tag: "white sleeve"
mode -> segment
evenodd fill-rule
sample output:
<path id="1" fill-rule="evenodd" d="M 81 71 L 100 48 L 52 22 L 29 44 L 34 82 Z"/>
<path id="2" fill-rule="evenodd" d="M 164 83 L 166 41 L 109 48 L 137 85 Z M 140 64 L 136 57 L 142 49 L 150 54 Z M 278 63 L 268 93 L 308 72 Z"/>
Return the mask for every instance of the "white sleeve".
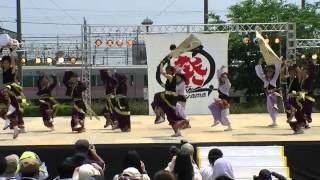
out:
<path id="1" fill-rule="evenodd" d="M 150 178 L 147 174 L 143 174 L 142 176 L 142 180 L 150 180 Z"/>
<path id="2" fill-rule="evenodd" d="M 175 164 L 176 157 L 174 156 L 171 161 L 172 162 L 169 162 L 167 167 L 165 169 L 166 171 L 173 172 Z"/>
<path id="3" fill-rule="evenodd" d="M 260 65 L 256 65 L 255 68 L 256 73 L 259 78 L 263 81 L 266 81 L 265 77 L 263 76 L 265 76 L 263 70 L 262 71 L 262 66 Z"/>
<path id="4" fill-rule="evenodd" d="M 280 73 L 281 68 L 281 64 L 275 64 L 275 72 L 273 77 L 271 81 L 272 83 L 276 84 L 278 78 Z"/>
<path id="5" fill-rule="evenodd" d="M 118 174 L 114 176 L 113 179 L 114 180 L 118 180 L 119 179 L 119 175 Z"/>
<path id="6" fill-rule="evenodd" d="M 218 69 L 217 71 L 217 75 L 218 83 L 220 78 L 220 77 L 222 73 L 222 69 Z"/>

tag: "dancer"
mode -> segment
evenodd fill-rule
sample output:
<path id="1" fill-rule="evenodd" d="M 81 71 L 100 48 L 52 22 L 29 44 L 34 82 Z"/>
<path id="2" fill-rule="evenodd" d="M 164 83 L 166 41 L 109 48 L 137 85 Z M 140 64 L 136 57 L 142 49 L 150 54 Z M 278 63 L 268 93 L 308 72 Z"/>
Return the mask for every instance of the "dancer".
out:
<path id="1" fill-rule="evenodd" d="M 114 112 L 115 118 L 118 122 L 118 125 L 122 132 L 129 132 L 131 131 L 130 114 L 129 102 L 127 96 L 127 78 L 126 76 L 121 74 L 115 73 L 115 76 L 118 82 L 117 91 L 116 89 L 116 94 L 115 98 L 112 99 L 112 101 L 114 105 Z"/>
<path id="2" fill-rule="evenodd" d="M 9 121 L 9 123 L 8 127 L 11 126 L 14 132 L 13 133 L 13 139 L 16 139 L 18 136 L 21 130 L 18 126 L 18 119 L 19 105 L 17 100 L 15 96 L 12 94 L 7 86 L 6 86 L 0 90 L 0 118 L 5 120 L 6 122 Z M 4 130 L 6 129 L 5 127 Z"/>
<path id="3" fill-rule="evenodd" d="M 112 74 L 110 70 L 100 70 L 100 75 L 101 79 L 105 86 L 106 90 L 106 103 L 102 111 L 102 113 L 106 120 L 104 127 L 105 128 L 111 125 L 113 130 L 118 128 L 118 123 L 115 118 L 113 111 L 114 107 L 112 103 L 113 100 L 111 99 L 115 98 L 116 91 L 117 85 L 118 87 L 118 82 L 116 78 L 112 76 Z"/>
<path id="4" fill-rule="evenodd" d="M 11 47 L 10 52 L 10 56 L 3 56 L 1 65 L 3 74 L 3 84 L 7 86 L 8 90 L 10 90 L 11 94 L 15 96 L 18 102 L 20 107 L 18 113 L 17 111 L 18 117 L 18 125 L 20 129 L 21 132 L 25 132 L 25 128 L 24 124 L 23 117 L 24 106 L 27 105 L 25 96 L 24 95 L 22 91 L 22 87 L 19 84 L 16 78 L 16 71 L 15 54 L 15 50 L 14 48 L 12 49 Z M 5 129 L 9 128 L 9 124 L 8 120 L 5 124 L 4 129 Z M 11 129 L 14 127 L 10 127 Z"/>
<path id="5" fill-rule="evenodd" d="M 287 84 L 288 86 L 287 91 L 287 95 L 285 103 L 285 109 L 287 116 L 287 121 L 294 132 L 294 134 L 299 134 L 303 133 L 303 129 L 302 131 L 301 126 L 302 125 L 304 121 L 301 115 L 302 106 L 299 106 L 297 102 L 299 101 L 299 93 L 301 89 L 300 86 L 299 80 L 297 76 L 297 67 L 294 65 L 292 65 L 288 67 L 288 75 L 286 78 Z"/>
<path id="6" fill-rule="evenodd" d="M 219 97 L 220 98 L 215 98 L 214 102 L 209 105 L 208 107 L 211 112 L 213 116 L 214 120 L 212 127 L 216 126 L 221 123 L 223 126 L 227 126 L 227 129 L 223 130 L 225 131 L 231 131 L 232 129 L 231 124 L 228 118 L 230 104 L 229 99 L 229 93 L 231 86 L 231 84 L 228 78 L 228 75 L 226 71 L 225 72 L 226 67 L 222 66 L 221 68 L 217 70 L 217 74 L 219 85 L 218 89 Z"/>
<path id="7" fill-rule="evenodd" d="M 39 77 L 38 84 L 38 90 L 37 95 L 39 96 L 40 106 L 40 112 L 42 116 L 44 125 L 49 128 L 49 129 L 54 130 L 53 119 L 55 115 L 56 109 L 58 103 L 52 96 L 52 90 L 56 87 L 57 83 L 57 78 L 55 75 L 51 75 L 51 77 L 53 80 L 53 81 L 50 85 L 49 82 L 49 77 L 44 75 L 42 75 Z"/>
<path id="8" fill-rule="evenodd" d="M 300 84 L 301 90 L 300 95 L 301 93 L 302 109 L 302 116 L 304 120 L 304 127 L 307 129 L 311 127 L 309 125 L 312 121 L 312 108 L 315 101 L 316 100 L 312 97 L 313 95 L 313 83 L 315 76 L 315 68 L 316 60 L 314 60 L 306 65 L 302 66 L 299 74 L 300 80 Z"/>
<path id="9" fill-rule="evenodd" d="M 165 120 L 165 113 L 164 113 L 162 108 L 153 103 L 151 105 L 156 115 L 156 118 L 154 122 L 155 124 L 159 124 L 164 122 Z M 166 63 L 170 64 L 170 54 L 165 57 L 157 68 L 157 73 L 161 74 L 160 71 L 162 71 L 161 67 L 161 64 L 166 64 Z M 175 68 L 173 67 L 168 65 L 166 69 L 166 74 L 167 74 L 171 76 L 175 74 Z M 171 91 L 168 89 L 166 89 L 170 86 L 166 84 L 170 82 L 171 81 L 166 81 L 166 82 L 164 85 L 162 82 L 161 86 L 165 88 L 165 91 Z M 176 45 L 171 43 L 170 48 L 171 53 L 176 49 Z M 154 100 L 156 99 L 160 99 L 160 94 L 163 92 L 159 92 L 154 95 Z M 161 79 L 159 76 L 159 81 L 161 81 Z"/>
<path id="10" fill-rule="evenodd" d="M 164 73 L 163 68 L 163 63 L 165 62 L 162 62 L 158 67 L 162 75 L 166 77 L 167 79 L 165 83 L 165 84 L 161 85 L 165 88 L 165 92 L 174 92 L 173 94 L 177 92 L 175 92 L 176 86 L 176 81 L 174 77 L 175 72 L 175 68 L 169 65 L 166 68 Z M 151 105 L 156 115 L 155 124 L 159 124 L 165 121 L 165 115 L 164 110 L 159 106 L 161 105 L 157 105 L 157 100 L 161 99 L 161 95 L 163 92 L 164 91 L 160 92 L 159 92 L 154 95 L 154 100 L 152 104 Z M 177 102 L 173 103 L 176 104 L 176 103 Z M 173 90 L 175 91 L 172 91 Z"/>
<path id="11" fill-rule="evenodd" d="M 164 62 L 163 60 L 160 64 L 159 69 L 162 76 L 166 77 L 167 80 L 165 86 L 166 91 L 155 94 L 154 99 L 154 100 L 151 105 L 155 111 L 157 116 L 156 123 L 163 120 L 160 117 L 166 114 L 168 120 L 174 131 L 174 133 L 171 137 L 176 137 L 181 136 L 181 129 L 186 126 L 187 122 L 186 120 L 181 117 L 177 116 L 176 111 L 177 96 L 176 89 L 176 83 L 175 68 L 171 66 L 170 66 L 169 62 L 168 64 L 165 71 L 164 70 Z"/>
<path id="12" fill-rule="evenodd" d="M 281 96 L 277 91 L 277 82 L 280 72 L 281 64 L 276 64 L 274 65 L 275 69 L 269 66 L 266 67 L 264 71 L 263 72 L 262 65 L 262 59 L 260 59 L 258 65 L 255 66 L 255 70 L 258 77 L 263 81 L 264 85 L 265 92 L 267 99 L 267 109 L 270 116 L 272 120 L 272 124 L 268 126 L 271 127 L 276 127 L 277 125 L 276 119 L 278 114 L 277 99 L 277 97 L 281 97 Z"/>
<path id="13" fill-rule="evenodd" d="M 71 71 L 66 71 L 63 78 L 63 82 L 67 89 L 66 94 L 68 96 L 72 98 L 74 103 L 73 106 L 71 124 L 72 131 L 76 131 L 80 133 L 85 131 L 85 117 L 87 110 L 87 108 L 84 101 L 83 100 L 82 95 L 83 93 L 87 88 L 84 83 L 80 80 L 76 73 L 75 73 Z"/>

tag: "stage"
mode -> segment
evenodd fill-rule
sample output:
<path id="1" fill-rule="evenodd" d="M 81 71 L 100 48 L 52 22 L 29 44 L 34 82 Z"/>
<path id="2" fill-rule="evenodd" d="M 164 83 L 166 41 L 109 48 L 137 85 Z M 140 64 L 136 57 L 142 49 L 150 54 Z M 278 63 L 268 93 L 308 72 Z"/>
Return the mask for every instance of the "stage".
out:
<path id="1" fill-rule="evenodd" d="M 190 116 L 192 128 L 181 131 L 183 136 L 174 138 L 169 136 L 174 133 L 167 122 L 157 125 L 153 124 L 154 120 L 154 116 L 131 116 L 132 130 L 128 133 L 122 133 L 118 130 L 112 131 L 111 127 L 103 128 L 105 122 L 103 117 L 99 120 L 86 118 L 86 132 L 81 134 L 71 132 L 70 125 L 70 117 L 59 117 L 55 118 L 55 131 L 51 132 L 44 126 L 40 117 L 30 117 L 24 118 L 27 133 L 19 135 L 18 139 L 13 140 L 11 131 L 7 130 L 5 131 L 1 130 L 0 146 L 33 145 L 68 145 L 73 144 L 78 138 L 85 138 L 94 144 L 120 144 L 173 143 L 177 143 L 182 139 L 186 139 L 193 143 L 221 143 L 262 142 L 297 141 L 316 141 L 320 140 L 320 120 L 320 114 L 313 114 L 314 121 L 311 125 L 311 129 L 305 131 L 305 134 L 296 135 L 292 135 L 293 133 L 286 121 L 285 115 L 281 113 L 278 119 L 278 127 L 274 128 L 266 127 L 272 122 L 268 114 L 231 114 L 230 118 L 233 127 L 233 131 L 224 132 L 221 125 L 211 128 L 212 117 L 207 115 L 201 116 Z"/>

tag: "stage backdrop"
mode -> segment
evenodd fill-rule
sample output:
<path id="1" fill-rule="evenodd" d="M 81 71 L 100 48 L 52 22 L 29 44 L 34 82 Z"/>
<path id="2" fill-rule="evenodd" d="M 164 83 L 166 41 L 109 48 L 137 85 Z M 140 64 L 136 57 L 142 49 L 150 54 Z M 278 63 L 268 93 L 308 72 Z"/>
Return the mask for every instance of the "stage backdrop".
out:
<path id="1" fill-rule="evenodd" d="M 227 68 L 228 50 L 228 41 L 229 33 L 223 33 L 205 34 L 201 33 L 172 33 L 170 34 L 148 34 L 144 37 L 146 45 L 148 68 L 148 86 L 149 108 L 149 113 L 150 115 L 154 114 L 151 105 L 155 93 L 165 90 L 160 84 L 166 81 L 164 77 L 159 78 L 159 72 L 157 75 L 157 68 L 161 60 L 163 60 L 170 52 L 170 45 L 175 44 L 179 49 L 179 45 L 184 41 L 183 47 L 187 48 L 187 52 L 179 51 L 183 53 L 176 58 L 170 58 L 170 64 L 183 70 L 184 73 L 189 82 L 186 85 L 186 95 L 187 99 L 186 114 L 209 114 L 208 106 L 218 94 L 217 92 L 218 82 L 216 75 L 217 68 L 219 68 L 224 64 Z M 190 46 L 198 46 L 194 49 L 188 48 L 188 42 Z M 196 44 L 202 43 L 200 47 Z"/>

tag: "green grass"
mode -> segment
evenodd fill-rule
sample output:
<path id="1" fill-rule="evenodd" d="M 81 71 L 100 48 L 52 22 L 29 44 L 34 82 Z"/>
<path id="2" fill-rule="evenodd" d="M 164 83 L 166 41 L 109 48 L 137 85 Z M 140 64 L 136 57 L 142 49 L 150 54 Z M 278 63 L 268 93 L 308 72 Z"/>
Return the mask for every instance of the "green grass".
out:
<path id="1" fill-rule="evenodd" d="M 147 115 L 148 113 L 148 101 L 146 101 L 142 99 L 131 99 L 129 100 L 129 104 L 130 110 L 132 115 Z M 35 117 L 40 116 L 39 108 L 38 103 L 35 101 L 30 103 L 32 104 L 26 107 L 25 106 L 24 116 L 27 117 Z M 65 101 L 64 103 L 59 105 L 57 113 L 57 116 L 70 116 L 70 115 L 72 111 L 72 102 L 66 103 Z M 100 99 L 102 100 L 94 100 L 92 103 L 92 109 L 99 115 L 101 115 L 102 110 L 105 105 L 105 104 L 104 100 Z"/>
<path id="2" fill-rule="evenodd" d="M 26 107 L 25 106 L 24 112 L 24 116 L 27 117 L 36 117 L 40 116 L 39 106 L 38 106 L 34 104 L 30 105 Z M 57 110 L 57 114 L 55 115 L 60 116 L 70 116 L 72 111 L 72 106 L 67 104 L 60 104 Z"/>
<path id="3" fill-rule="evenodd" d="M 233 114 L 260 113 L 265 113 L 267 112 L 266 103 L 266 99 L 264 98 L 258 98 L 253 101 L 254 102 L 248 103 L 239 103 L 233 102 L 231 103 L 230 112 Z M 141 99 L 130 99 L 129 101 L 129 105 L 131 112 L 132 115 L 148 115 L 148 101 Z M 71 102 L 66 102 L 64 101 L 60 106 L 57 113 L 57 116 L 70 116 L 72 109 Z M 25 110 L 24 116 L 29 117 L 33 117 L 40 116 L 39 110 L 39 106 L 37 106 L 37 103 L 33 102 L 30 106 L 26 107 Z M 92 103 L 92 109 L 99 115 L 101 115 L 102 108 L 103 108 L 105 104 L 104 100 L 100 99 L 98 100 L 94 100 Z M 320 102 L 318 101 L 317 101 L 314 106 L 314 112 L 319 112 L 320 110 Z M 283 107 L 282 103 L 277 104 L 279 108 L 279 112 L 283 113 Z"/>

